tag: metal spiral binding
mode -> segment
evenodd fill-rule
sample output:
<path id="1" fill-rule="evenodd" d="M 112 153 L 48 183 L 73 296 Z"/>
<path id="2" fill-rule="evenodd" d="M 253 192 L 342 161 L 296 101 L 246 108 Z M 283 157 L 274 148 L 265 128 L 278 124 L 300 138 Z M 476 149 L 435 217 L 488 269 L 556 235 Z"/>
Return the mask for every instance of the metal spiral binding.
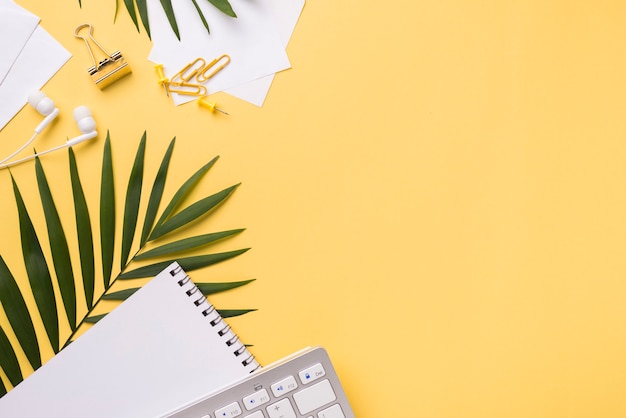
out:
<path id="1" fill-rule="evenodd" d="M 221 324 L 223 325 L 217 332 L 218 336 L 227 338 L 229 331 L 234 335 L 225 341 L 226 346 L 234 349 L 233 354 L 237 357 L 247 354 L 249 356 L 240 362 L 245 368 L 256 362 L 254 356 L 248 352 L 247 347 L 240 341 L 238 336 L 233 332 L 230 326 L 226 323 L 222 317 L 216 310 L 214 306 L 210 304 L 196 285 L 192 283 L 192 287 L 185 291 L 186 295 L 192 299 L 195 306 L 205 308 L 201 312 L 204 317 L 216 314 L 216 318 L 212 319 L 209 323 L 212 327 L 216 327 Z M 191 279 L 184 271 L 181 266 L 177 266 L 170 271 L 171 276 L 175 277 L 181 272 L 185 274 L 181 279 L 177 280 L 177 284 L 182 287 L 190 283 Z M 257 364 L 257 366 L 249 372 L 251 373 L 257 370 L 261 366 Z M 204 307 L 205 301 L 208 307 Z"/>

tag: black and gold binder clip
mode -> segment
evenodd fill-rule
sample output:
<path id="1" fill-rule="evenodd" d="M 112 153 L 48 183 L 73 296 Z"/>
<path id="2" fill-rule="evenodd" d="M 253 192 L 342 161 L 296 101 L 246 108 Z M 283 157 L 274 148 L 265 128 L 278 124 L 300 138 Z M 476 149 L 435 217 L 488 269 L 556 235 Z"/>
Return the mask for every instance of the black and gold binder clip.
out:
<path id="1" fill-rule="evenodd" d="M 89 24 L 82 24 L 75 29 L 74 35 L 84 41 L 91 58 L 94 65 L 87 70 L 95 84 L 101 89 L 103 89 L 132 72 L 130 67 L 119 50 L 114 52 L 113 54 L 109 54 L 96 40 L 93 36 L 93 27 Z M 80 31 L 87 28 L 89 29 L 88 36 L 91 42 L 106 56 L 97 61 L 93 51 L 87 38 L 79 34 Z"/>

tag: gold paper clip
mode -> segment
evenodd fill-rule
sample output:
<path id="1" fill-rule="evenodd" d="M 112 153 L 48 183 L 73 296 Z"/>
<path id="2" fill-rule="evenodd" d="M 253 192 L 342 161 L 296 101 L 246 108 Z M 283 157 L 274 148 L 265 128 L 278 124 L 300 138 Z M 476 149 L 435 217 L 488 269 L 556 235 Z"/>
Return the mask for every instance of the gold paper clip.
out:
<path id="1" fill-rule="evenodd" d="M 182 95 L 195 96 L 204 96 L 207 94 L 207 90 L 205 86 L 200 85 L 186 82 L 170 82 L 168 85 L 168 91 L 174 93 Z"/>
<path id="2" fill-rule="evenodd" d="M 92 79 L 99 88 L 102 89 L 124 77 L 132 72 L 130 67 L 123 57 L 119 50 L 110 55 L 93 37 L 93 27 L 89 24 L 81 24 L 75 30 L 74 35 L 78 38 L 83 39 L 90 55 L 94 65 L 87 70 Z M 96 59 L 94 53 L 86 37 L 79 35 L 79 32 L 85 28 L 89 28 L 88 35 L 91 41 L 107 56 L 98 62 Z"/>
<path id="3" fill-rule="evenodd" d="M 187 83 L 198 75 L 205 67 L 206 63 L 203 58 L 197 58 L 197 59 L 185 66 L 183 69 L 173 76 L 171 81 L 174 83 Z"/>
<path id="4" fill-rule="evenodd" d="M 219 57 L 214 59 L 200 70 L 202 71 L 197 73 L 196 78 L 199 82 L 203 83 L 211 78 L 220 71 L 227 65 L 230 63 L 230 55 L 224 54 Z M 207 72 L 212 69 L 214 70 L 207 75 Z"/>

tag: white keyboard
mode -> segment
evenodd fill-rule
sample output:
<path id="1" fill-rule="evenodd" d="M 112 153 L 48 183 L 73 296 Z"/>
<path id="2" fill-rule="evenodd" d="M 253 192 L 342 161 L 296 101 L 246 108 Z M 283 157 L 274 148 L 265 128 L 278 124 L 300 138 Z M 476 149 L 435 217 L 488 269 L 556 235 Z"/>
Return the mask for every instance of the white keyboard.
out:
<path id="1" fill-rule="evenodd" d="M 254 372 L 244 379 L 218 392 L 208 395 L 170 413 L 164 416 L 170 418 L 349 418 L 355 418 L 339 380 L 326 351 L 320 347 L 304 349 L 293 355 Z"/>

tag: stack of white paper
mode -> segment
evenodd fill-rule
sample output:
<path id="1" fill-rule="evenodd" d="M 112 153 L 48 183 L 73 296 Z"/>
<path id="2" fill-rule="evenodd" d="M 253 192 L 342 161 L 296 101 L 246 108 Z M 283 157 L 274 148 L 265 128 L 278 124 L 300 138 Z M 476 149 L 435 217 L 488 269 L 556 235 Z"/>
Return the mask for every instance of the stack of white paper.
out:
<path id="1" fill-rule="evenodd" d="M 39 18 L 16 4 L 11 0 L 0 0 L 0 130 L 4 127 L 27 102 L 27 97 L 30 92 L 38 90 L 63 66 L 72 55 L 64 48 L 39 25 Z"/>
<path id="2" fill-rule="evenodd" d="M 200 57 L 208 62 L 226 53 L 232 58 L 230 64 L 206 83 L 208 94 L 223 91 L 261 107 L 270 88 L 275 73 L 291 67 L 285 49 L 304 5 L 304 0 L 271 0 L 239 1 L 231 0 L 231 4 L 238 18 L 227 17 L 207 2 L 198 2 L 212 32 L 209 36 L 192 1 L 174 2 L 173 7 L 180 31 L 181 41 L 177 39 L 170 26 L 159 0 L 149 0 L 148 5 L 153 48 L 149 56 L 151 62 L 164 65 L 165 75 L 170 78 L 191 62 Z M 174 103 L 178 105 L 194 99 L 193 97 L 173 94 Z"/>

